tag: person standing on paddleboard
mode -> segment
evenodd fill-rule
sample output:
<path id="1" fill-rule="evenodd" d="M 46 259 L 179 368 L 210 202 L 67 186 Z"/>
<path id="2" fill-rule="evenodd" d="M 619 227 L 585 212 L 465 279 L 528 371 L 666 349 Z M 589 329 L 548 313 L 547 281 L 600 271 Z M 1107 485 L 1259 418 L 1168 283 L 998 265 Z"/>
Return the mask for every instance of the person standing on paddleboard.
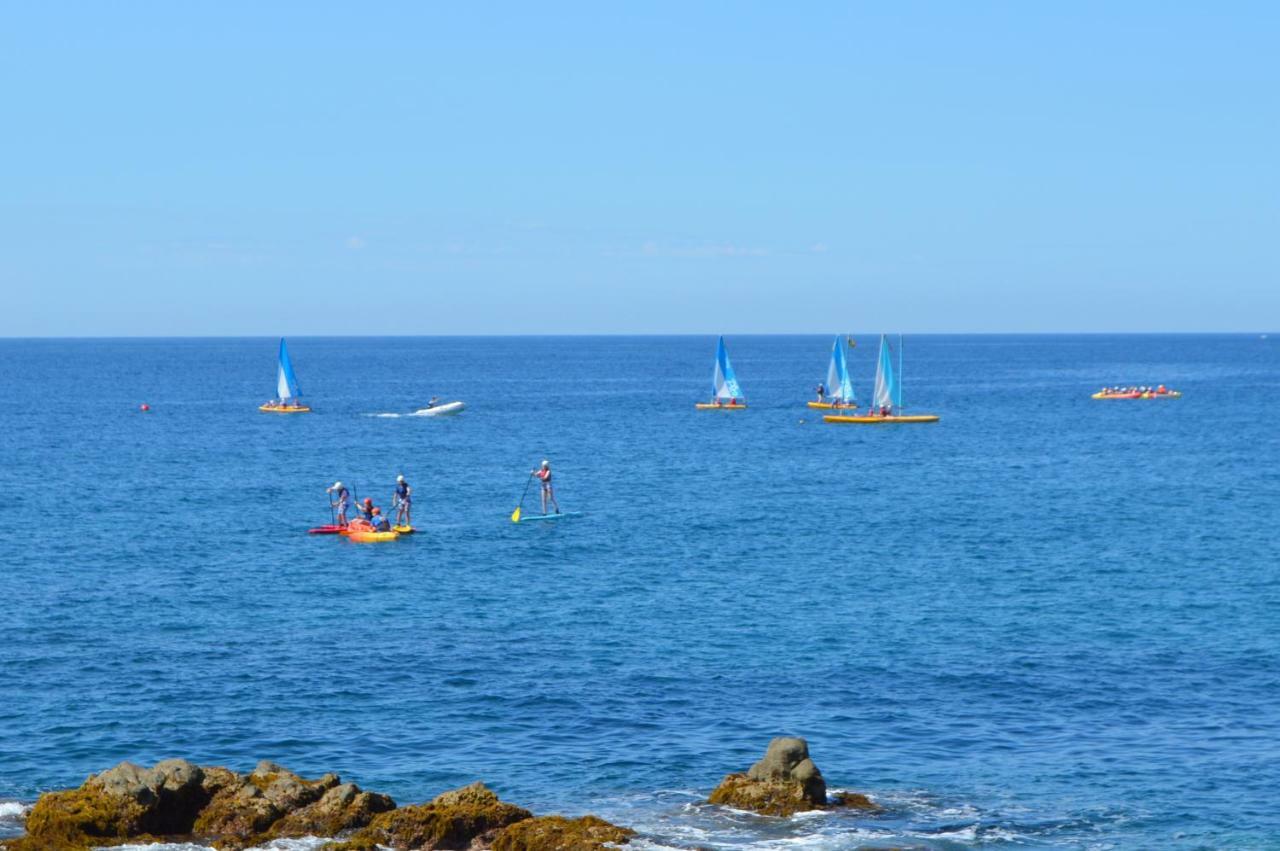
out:
<path id="1" fill-rule="evenodd" d="M 548 500 L 553 504 L 556 515 L 561 513 L 554 492 L 552 481 L 552 474 L 549 461 L 544 459 L 541 463 L 539 470 L 531 471 L 531 476 L 535 476 L 541 481 L 541 500 L 542 514 L 546 516 Z"/>
<path id="2" fill-rule="evenodd" d="M 411 526 L 411 509 L 412 489 L 408 484 L 403 475 L 398 475 L 394 496 L 394 506 L 396 510 L 396 526 Z"/>
<path id="3" fill-rule="evenodd" d="M 326 493 L 331 495 L 330 507 L 336 510 L 337 524 L 343 528 L 348 525 L 347 514 L 350 507 L 350 492 L 341 481 L 336 481 L 332 487 L 326 489 Z"/>

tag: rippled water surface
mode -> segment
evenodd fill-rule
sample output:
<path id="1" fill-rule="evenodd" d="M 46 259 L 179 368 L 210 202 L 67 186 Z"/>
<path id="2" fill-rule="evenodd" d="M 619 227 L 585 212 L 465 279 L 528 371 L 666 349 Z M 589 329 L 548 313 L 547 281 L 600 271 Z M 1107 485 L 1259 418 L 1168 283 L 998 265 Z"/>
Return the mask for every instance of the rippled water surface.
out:
<path id="1" fill-rule="evenodd" d="M 831 338 L 749 337 L 726 340 L 752 409 L 730 414 L 692 410 L 710 387 L 713 338 L 291 339 L 295 367 L 315 414 L 282 418 L 255 410 L 274 391 L 275 340 L 0 341 L 0 488 L 10 503 L 0 542 L 0 833 L 18 829 L 21 803 L 125 759 L 147 762 L 174 755 L 244 769 L 267 757 L 307 775 L 332 770 L 407 804 L 478 777 L 534 811 L 596 812 L 642 830 L 642 845 L 853 848 L 894 843 L 926 848 L 1276 848 L 1280 843 L 1275 791 L 1280 784 L 1280 568 L 1280 340 L 1248 336 L 917 337 L 904 341 L 907 406 L 943 415 L 937 426 L 827 427 L 802 402 L 824 372 Z M 803 735 L 832 787 L 867 791 L 888 810 L 882 817 L 821 813 L 780 822 L 700 805 L 721 774 L 746 767 L 778 733 Z M 304 533 L 329 517 L 324 487 L 338 477 L 386 505 L 398 472 L 416 487 L 419 536 L 389 544 L 363 545 Z M 557 524 L 510 524 L 529 469 L 550 457 L 564 507 L 584 514 Z M 1180 401 L 1092 402 L 1092 390 L 1116 382 L 1163 382 L 1186 391 Z M 431 394 L 469 404 L 455 419 L 370 416 L 414 411 Z M 869 394 L 876 340 L 865 336 L 850 357 L 859 393 Z"/>

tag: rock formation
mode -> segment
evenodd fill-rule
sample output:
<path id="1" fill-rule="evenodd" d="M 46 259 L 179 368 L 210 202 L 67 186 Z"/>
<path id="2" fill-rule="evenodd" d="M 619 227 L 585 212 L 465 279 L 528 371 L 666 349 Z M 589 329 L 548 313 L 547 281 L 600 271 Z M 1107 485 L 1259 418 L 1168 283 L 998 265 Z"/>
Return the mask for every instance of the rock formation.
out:
<path id="1" fill-rule="evenodd" d="M 765 815 L 788 816 L 798 812 L 841 806 L 872 810 L 880 809 L 864 796 L 854 793 L 842 793 L 832 802 L 828 801 L 825 780 L 809 755 L 806 741 L 802 738 L 780 737 L 772 740 L 764 757 L 746 772 L 727 775 L 710 796 L 709 803 L 744 809 Z"/>
<path id="2" fill-rule="evenodd" d="M 604 848 L 606 843 L 621 844 L 628 842 L 634 831 L 614 825 L 597 817 L 589 815 L 574 819 L 570 819 L 559 816 L 548 816 L 526 819 L 512 825 L 500 833 L 493 845 L 493 851 L 599 851 Z"/>
<path id="3" fill-rule="evenodd" d="M 503 849 L 507 851 L 598 851 L 607 843 L 625 843 L 633 832 L 589 815 L 575 820 L 554 816 L 536 818 L 526 809 L 504 802 L 481 782 L 447 792 L 424 804 L 398 808 L 388 796 L 363 790 L 331 773 L 309 781 L 271 762 L 262 762 L 247 776 L 221 767 L 201 767 L 183 760 L 166 760 L 149 769 L 126 762 L 91 777 L 79 789 L 43 794 L 28 815 L 25 836 L 0 841 L 3 851 L 83 851 L 95 847 L 166 840 L 196 842 L 222 849 L 240 849 L 290 836 L 348 837 L 326 845 L 334 851 L 375 851 L 382 846 L 397 849 Z"/>
<path id="4" fill-rule="evenodd" d="M 346 841 L 327 845 L 325 851 L 371 851 L 380 845 L 396 849 L 466 849 L 473 846 L 489 848 L 502 829 L 533 816 L 528 810 L 500 801 L 498 796 L 480 782 L 462 788 L 443 793 L 427 804 L 403 807 L 377 816 L 365 827 Z"/>

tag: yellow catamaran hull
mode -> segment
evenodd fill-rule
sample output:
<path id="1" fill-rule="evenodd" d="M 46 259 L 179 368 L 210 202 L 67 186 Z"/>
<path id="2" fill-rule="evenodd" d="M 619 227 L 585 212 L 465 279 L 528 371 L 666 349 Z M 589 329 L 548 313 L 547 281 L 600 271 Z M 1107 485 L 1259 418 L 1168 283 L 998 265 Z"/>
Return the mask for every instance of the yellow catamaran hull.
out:
<path id="1" fill-rule="evenodd" d="M 698 410 L 745 410 L 748 406 L 744 404 L 729 404 L 719 405 L 712 403 L 696 403 L 694 407 Z"/>
<path id="2" fill-rule="evenodd" d="M 937 415 L 922 414 L 918 415 L 891 415 L 885 416 L 863 415 L 827 415 L 823 417 L 824 422 L 833 423 L 858 424 L 870 424 L 927 423 L 938 422 L 941 418 Z"/>
<path id="3" fill-rule="evenodd" d="M 806 403 L 810 409 L 831 410 L 856 410 L 857 405 L 848 405 L 841 403 L 835 403 L 810 401 Z"/>
<path id="4" fill-rule="evenodd" d="M 263 412 L 280 413 L 303 413 L 313 411 L 310 407 L 303 405 L 282 406 L 262 405 L 258 409 Z"/>

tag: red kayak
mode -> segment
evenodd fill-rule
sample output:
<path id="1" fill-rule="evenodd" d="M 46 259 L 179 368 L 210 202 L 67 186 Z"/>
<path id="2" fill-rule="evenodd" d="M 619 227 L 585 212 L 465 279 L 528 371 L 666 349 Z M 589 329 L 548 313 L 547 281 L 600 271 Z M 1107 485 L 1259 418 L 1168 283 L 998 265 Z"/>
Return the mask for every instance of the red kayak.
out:
<path id="1" fill-rule="evenodd" d="M 317 535 L 340 534 L 344 531 L 346 527 L 335 525 L 324 525 L 307 530 L 308 534 Z"/>

